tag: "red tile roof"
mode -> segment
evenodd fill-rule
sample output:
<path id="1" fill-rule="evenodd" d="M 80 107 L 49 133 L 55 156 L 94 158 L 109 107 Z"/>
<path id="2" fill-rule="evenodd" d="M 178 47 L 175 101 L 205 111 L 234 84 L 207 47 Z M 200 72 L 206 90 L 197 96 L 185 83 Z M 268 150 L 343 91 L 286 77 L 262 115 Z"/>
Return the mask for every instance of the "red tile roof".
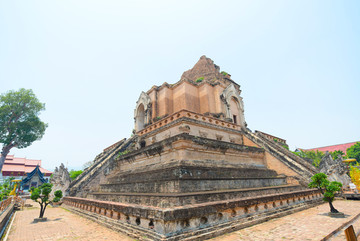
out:
<path id="1" fill-rule="evenodd" d="M 53 173 L 43 168 L 41 168 L 41 160 L 35 160 L 23 158 L 14 157 L 14 155 L 8 155 L 5 160 L 3 167 L 1 171 L 3 176 L 23 176 L 29 173 L 35 169 L 38 164 L 40 167 L 41 172 L 46 176 L 49 176 Z"/>
<path id="2" fill-rule="evenodd" d="M 322 147 L 307 149 L 299 149 L 303 151 L 319 151 L 324 152 L 329 151 L 327 152 L 332 152 L 336 150 L 338 150 L 343 151 L 346 155 L 346 150 L 350 147 L 357 143 L 358 142 L 353 142 L 349 143 L 335 145 Z"/>

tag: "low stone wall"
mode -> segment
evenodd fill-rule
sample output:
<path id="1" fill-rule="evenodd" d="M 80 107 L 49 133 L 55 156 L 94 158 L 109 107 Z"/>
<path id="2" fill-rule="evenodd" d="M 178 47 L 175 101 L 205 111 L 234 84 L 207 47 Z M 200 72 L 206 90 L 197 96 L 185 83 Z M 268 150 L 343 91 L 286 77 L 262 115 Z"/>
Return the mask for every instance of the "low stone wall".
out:
<path id="1" fill-rule="evenodd" d="M 15 203 L 11 203 L 5 210 L 1 215 L 0 218 L 0 238 L 1 238 L 3 234 L 4 233 L 2 232 L 6 230 L 3 230 L 7 223 L 12 214 L 14 210 L 14 207 Z"/>
<path id="2" fill-rule="evenodd" d="M 180 206 L 195 205 L 207 205 L 207 203 L 220 203 L 224 200 L 238 200 L 240 199 L 256 197 L 272 195 L 275 199 L 279 197 L 273 195 L 278 195 L 285 193 L 293 192 L 302 190 L 301 186 L 297 185 L 282 185 L 284 186 L 279 186 L 255 188 L 224 190 L 211 191 L 201 192 L 179 193 L 114 193 L 106 192 L 108 193 L 95 192 L 88 196 L 88 198 L 92 198 L 97 200 L 110 201 L 129 204 L 134 204 L 164 208 L 175 208 Z"/>
<path id="3" fill-rule="evenodd" d="M 185 238 L 188 240 L 201 240 L 235 230 L 274 218 L 302 210 L 315 205 L 321 202 L 322 198 L 321 194 L 316 190 L 307 190 L 295 192 L 237 200 L 228 200 L 221 202 L 208 203 L 196 205 L 182 206 L 174 208 L 159 208 L 147 206 L 134 205 L 112 202 L 72 197 L 64 197 L 65 206 L 81 215 L 88 217 L 105 225 L 114 228 L 119 231 L 131 236 L 142 239 L 147 236 L 150 240 L 181 240 Z"/>

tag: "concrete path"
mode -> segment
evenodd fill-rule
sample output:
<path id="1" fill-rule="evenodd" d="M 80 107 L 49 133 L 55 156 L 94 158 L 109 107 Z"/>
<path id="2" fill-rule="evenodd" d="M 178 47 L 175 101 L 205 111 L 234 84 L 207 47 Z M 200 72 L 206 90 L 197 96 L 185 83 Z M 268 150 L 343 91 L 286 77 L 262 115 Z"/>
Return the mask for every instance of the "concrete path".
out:
<path id="1" fill-rule="evenodd" d="M 310 240 L 320 240 L 344 224 L 350 221 L 360 213 L 360 201 L 351 201 L 339 200 L 334 203 L 335 207 L 346 214 L 345 218 L 332 218 L 327 215 L 329 209 L 329 205 L 325 204 L 287 216 L 280 218 L 271 220 L 267 222 L 221 236 L 210 240 L 211 241 L 253 241 L 260 240 L 265 241 L 276 240 L 297 240 L 301 241 Z M 135 241 L 133 239 L 104 227 L 94 222 L 74 214 L 61 208 L 48 208 L 44 215 L 49 218 L 47 222 L 37 223 L 33 223 L 33 219 L 39 215 L 38 203 L 31 203 L 35 206 L 31 208 L 26 208 L 22 211 L 18 211 L 14 221 L 7 241 L 35 241 L 70 240 L 89 241 L 87 240 Z M 337 236 L 330 239 L 335 241 L 346 240 L 342 229 Z M 352 222 L 356 232 L 360 231 L 360 214 L 358 218 Z"/>
<path id="2" fill-rule="evenodd" d="M 33 223 L 33 220 L 39 216 L 39 204 L 34 202 L 31 200 L 27 200 L 27 203 L 30 203 L 34 206 L 30 208 L 25 208 L 21 211 L 17 211 L 12 227 L 11 227 L 9 236 L 7 241 L 54 241 L 67 240 L 88 241 L 92 240 L 101 241 L 105 240 L 112 241 L 135 241 L 132 238 L 111 230 L 85 218 L 79 216 L 59 207 L 55 208 L 47 207 L 45 215 L 49 220 L 45 222 Z"/>

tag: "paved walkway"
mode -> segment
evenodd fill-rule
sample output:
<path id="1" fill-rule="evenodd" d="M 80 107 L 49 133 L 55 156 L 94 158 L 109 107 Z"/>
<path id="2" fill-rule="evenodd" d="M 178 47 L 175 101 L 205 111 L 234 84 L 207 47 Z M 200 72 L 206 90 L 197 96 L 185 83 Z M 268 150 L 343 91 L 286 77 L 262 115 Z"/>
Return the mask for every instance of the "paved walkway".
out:
<path id="1" fill-rule="evenodd" d="M 308 240 L 320 240 L 360 213 L 360 201 L 354 201 L 336 200 L 334 203 L 335 208 L 344 213 L 346 218 L 333 218 L 328 216 L 329 208 L 328 202 L 318 206 L 277 219 L 273 219 L 263 223 L 244 229 L 211 239 L 208 241 L 253 241 L 257 240 L 266 241 L 289 240 L 305 241 Z M 342 241 L 346 240 L 343 229 L 341 230 L 337 236 L 330 239 L 331 240 Z M 359 217 L 353 225 L 356 233 L 360 230 L 360 219 Z"/>
<path id="2" fill-rule="evenodd" d="M 343 224 L 354 218 L 360 211 L 360 201 L 349 201 L 339 200 L 334 203 L 335 207 L 346 214 L 345 218 L 332 218 L 327 215 L 329 209 L 329 205 L 325 204 L 280 218 L 227 234 L 210 240 L 211 241 L 253 241 L 260 240 L 265 241 L 276 240 L 320 240 Z M 109 229 L 87 219 L 74 214 L 61 208 L 48 208 L 44 215 L 49 218 L 47 222 L 33 223 L 33 219 L 39 215 L 38 203 L 32 203 L 34 207 L 25 209 L 16 213 L 16 217 L 11 228 L 8 241 L 33 241 L 72 240 L 87 241 L 89 240 L 134 241 L 134 239 Z M 329 240 L 342 241 L 346 240 L 342 229 L 338 235 Z M 353 224 L 356 232 L 360 231 L 360 217 Z M 33 202 L 29 200 L 26 202 Z"/>
<path id="3" fill-rule="evenodd" d="M 45 222 L 33 223 L 33 220 L 39 216 L 39 204 L 34 202 L 31 200 L 27 200 L 27 203 L 31 203 L 34 207 L 30 208 L 24 208 L 24 210 L 15 212 L 17 213 L 10 231 L 7 241 L 54 241 L 67 240 L 88 241 L 92 240 L 101 241 L 105 240 L 112 241 L 133 241 L 135 240 L 127 236 L 111 230 L 85 218 L 79 216 L 61 208 L 52 208 L 48 206 L 45 212 L 45 216 L 49 219 Z"/>

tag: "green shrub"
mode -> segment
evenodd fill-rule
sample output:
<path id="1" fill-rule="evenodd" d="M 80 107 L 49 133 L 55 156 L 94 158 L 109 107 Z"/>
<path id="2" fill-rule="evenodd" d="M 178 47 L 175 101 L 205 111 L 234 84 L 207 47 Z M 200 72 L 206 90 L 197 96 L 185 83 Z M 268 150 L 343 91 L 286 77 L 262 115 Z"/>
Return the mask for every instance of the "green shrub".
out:
<path id="1" fill-rule="evenodd" d="M 40 204 L 40 213 L 39 218 L 43 218 L 43 216 L 45 212 L 45 210 L 48 204 L 60 201 L 63 195 L 61 190 L 58 190 L 54 192 L 55 197 L 51 201 L 49 196 L 52 190 L 52 187 L 53 185 L 49 183 L 44 183 L 44 184 L 38 187 L 33 189 L 30 198 Z"/>
<path id="2" fill-rule="evenodd" d="M 124 150 L 126 151 L 121 152 L 120 151 L 116 157 L 117 158 L 118 158 L 130 152 L 129 150 Z"/>
<path id="3" fill-rule="evenodd" d="M 338 213 L 339 211 L 335 209 L 332 203 L 334 200 L 336 192 L 340 192 L 342 185 L 340 182 L 333 181 L 331 182 L 327 179 L 327 175 L 323 173 L 318 173 L 311 177 L 312 181 L 308 185 L 308 187 L 312 188 L 316 188 L 320 190 L 324 197 L 323 199 L 324 201 L 329 203 L 330 207 L 330 211 L 333 213 Z"/>

